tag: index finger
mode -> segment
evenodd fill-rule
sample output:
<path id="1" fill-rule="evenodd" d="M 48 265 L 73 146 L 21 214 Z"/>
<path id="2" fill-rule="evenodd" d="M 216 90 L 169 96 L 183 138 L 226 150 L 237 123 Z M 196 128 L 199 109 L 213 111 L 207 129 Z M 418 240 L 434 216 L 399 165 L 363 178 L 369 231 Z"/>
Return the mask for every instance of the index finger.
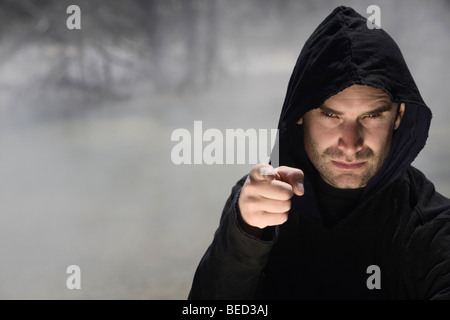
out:
<path id="1" fill-rule="evenodd" d="M 276 170 L 282 181 L 289 183 L 292 186 L 294 193 L 300 196 L 304 194 L 304 174 L 302 170 L 295 168 L 285 166 L 281 166 L 273 170 Z"/>
<path id="2" fill-rule="evenodd" d="M 270 165 L 268 164 L 258 164 L 252 168 L 251 173 L 250 171 L 250 176 L 256 180 L 261 181 L 271 181 L 280 177 L 276 170 Z"/>

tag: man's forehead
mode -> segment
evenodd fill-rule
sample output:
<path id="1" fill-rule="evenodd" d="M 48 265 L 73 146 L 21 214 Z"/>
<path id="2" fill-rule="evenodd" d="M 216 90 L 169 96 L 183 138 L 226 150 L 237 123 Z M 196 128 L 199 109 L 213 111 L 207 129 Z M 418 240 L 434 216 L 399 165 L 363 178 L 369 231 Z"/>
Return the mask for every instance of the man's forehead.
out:
<path id="1" fill-rule="evenodd" d="M 330 113 L 341 114 L 349 112 L 359 114 L 370 112 L 382 112 L 392 110 L 394 104 L 389 95 L 385 93 L 382 89 L 364 85 L 353 85 L 326 99 L 321 105 L 306 112 L 305 116 L 309 114 L 317 112 L 319 110 L 323 110 Z M 301 119 L 296 123 L 301 123 L 302 119 Z"/>
<path id="2" fill-rule="evenodd" d="M 381 89 L 369 86 L 363 85 L 353 85 L 328 98 L 325 102 L 329 101 L 344 100 L 361 100 L 377 102 L 391 102 L 391 98 L 386 92 Z"/>

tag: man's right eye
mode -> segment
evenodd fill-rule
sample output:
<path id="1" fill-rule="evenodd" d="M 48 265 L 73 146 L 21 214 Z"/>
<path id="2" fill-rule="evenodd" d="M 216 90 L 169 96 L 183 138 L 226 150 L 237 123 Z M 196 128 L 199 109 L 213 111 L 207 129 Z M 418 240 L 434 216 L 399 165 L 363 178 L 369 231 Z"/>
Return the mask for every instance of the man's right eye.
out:
<path id="1" fill-rule="evenodd" d="M 337 116 L 333 113 L 321 110 L 323 111 L 321 112 L 322 114 L 323 115 L 328 118 L 333 118 Z"/>

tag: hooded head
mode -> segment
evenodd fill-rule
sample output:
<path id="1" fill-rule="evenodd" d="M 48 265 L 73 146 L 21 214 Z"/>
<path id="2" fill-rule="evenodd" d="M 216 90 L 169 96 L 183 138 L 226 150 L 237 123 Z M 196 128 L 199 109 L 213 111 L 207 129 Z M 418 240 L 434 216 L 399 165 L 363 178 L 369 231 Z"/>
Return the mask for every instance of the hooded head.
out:
<path id="1" fill-rule="evenodd" d="M 369 87 L 375 94 L 385 95 L 397 112 L 400 107 L 405 111 L 398 123 L 394 121 L 392 133 L 388 137 L 385 153 L 365 186 L 362 201 L 366 200 L 391 182 L 407 169 L 425 145 L 432 115 L 421 96 L 399 48 L 392 38 L 383 29 L 369 29 L 365 18 L 350 8 L 341 6 L 335 9 L 317 28 L 306 42 L 300 54 L 289 82 L 287 92 L 278 125 L 279 133 L 279 164 L 300 168 L 305 174 L 305 188 L 307 193 L 307 185 L 314 181 L 319 169 L 316 162 L 311 162 L 311 152 L 306 153 L 304 141 L 305 116 L 309 111 L 322 107 L 325 101 L 332 101 L 354 89 Z M 352 112 L 352 107 L 349 103 L 347 112 Z M 369 148 L 364 148 L 363 152 L 370 153 Z M 345 104 L 341 104 L 341 108 L 346 108 Z"/>

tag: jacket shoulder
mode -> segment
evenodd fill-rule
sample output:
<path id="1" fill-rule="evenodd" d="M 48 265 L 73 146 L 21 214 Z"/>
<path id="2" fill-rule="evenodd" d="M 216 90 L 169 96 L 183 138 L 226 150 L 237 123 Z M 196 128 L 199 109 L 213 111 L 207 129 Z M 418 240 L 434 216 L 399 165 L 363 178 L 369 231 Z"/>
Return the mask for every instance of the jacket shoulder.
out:
<path id="1" fill-rule="evenodd" d="M 410 167 L 403 176 L 405 181 L 408 185 L 410 203 L 420 216 L 423 224 L 429 223 L 437 219 L 450 219 L 450 199 L 437 192 L 433 183 L 419 170 L 411 166 Z"/>

